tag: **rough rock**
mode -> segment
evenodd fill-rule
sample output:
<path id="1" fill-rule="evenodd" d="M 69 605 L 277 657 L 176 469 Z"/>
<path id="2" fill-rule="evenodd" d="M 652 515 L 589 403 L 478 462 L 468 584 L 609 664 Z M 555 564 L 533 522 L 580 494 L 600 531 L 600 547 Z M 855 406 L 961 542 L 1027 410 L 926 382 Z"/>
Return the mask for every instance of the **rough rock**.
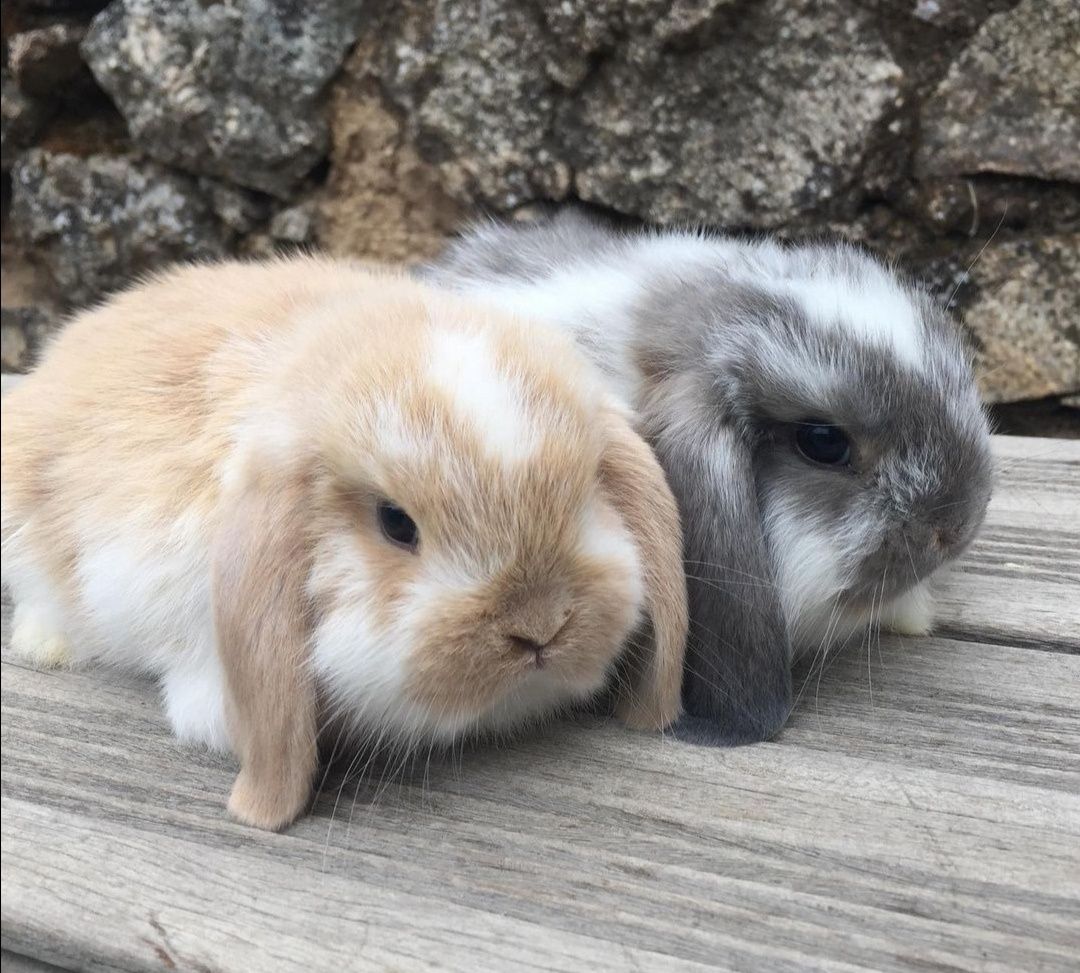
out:
<path id="1" fill-rule="evenodd" d="M 932 98 L 922 108 L 922 144 L 916 160 L 921 172 L 937 174 L 1001 173 L 1080 182 L 1080 5 L 1074 0 L 1024 0 L 1014 9 L 988 18 L 951 67 Z"/>
<path id="2" fill-rule="evenodd" d="M 1080 229 L 1080 191 L 1066 183 L 1036 181 L 1014 177 L 929 178 L 912 184 L 902 198 L 897 200 L 897 207 L 917 218 L 925 228 L 936 234 L 962 234 L 972 238 L 988 236 L 997 229 L 1015 229 L 1027 231 L 1033 226 L 1056 224 L 1061 230 Z"/>
<path id="3" fill-rule="evenodd" d="M 463 203 L 483 203 L 507 210 L 536 196 L 562 198 L 569 188 L 569 171 L 552 144 L 550 131 L 557 103 L 555 86 L 544 67 L 557 57 L 557 48 L 532 9 L 514 0 L 494 0 L 480 4 L 415 1 L 400 5 L 400 23 L 388 23 L 380 31 L 388 34 L 376 55 L 381 84 L 405 117 L 409 138 L 425 158 L 438 163 L 442 184 L 451 195 Z"/>
<path id="4" fill-rule="evenodd" d="M 423 160 L 405 137 L 401 117 L 387 104 L 375 79 L 363 77 L 370 52 L 362 45 L 347 64 L 342 78 L 337 81 L 331 99 L 331 126 L 333 139 L 329 177 L 319 205 L 316 234 L 319 244 L 333 254 L 362 256 L 383 260 L 403 260 L 435 256 L 448 235 L 465 220 L 465 209 L 443 189 L 437 167 Z"/>
<path id="5" fill-rule="evenodd" d="M 545 25 L 558 44 L 549 54 L 548 73 L 567 89 L 575 87 L 590 73 L 590 59 L 617 51 L 623 59 L 646 66 L 654 62 L 659 49 L 667 46 L 704 47 L 723 30 L 730 30 L 734 17 L 738 16 L 740 0 L 639 0 L 631 4 L 621 0 L 561 0 L 540 5 Z"/>
<path id="6" fill-rule="evenodd" d="M 63 91 L 63 87 L 85 69 L 79 51 L 79 45 L 85 33 L 83 25 L 68 23 L 57 23 L 48 26 L 20 32 L 9 37 L 9 68 L 15 81 L 23 92 L 33 97 L 54 98 Z"/>
<path id="7" fill-rule="evenodd" d="M 662 50 L 651 76 L 641 77 L 638 65 L 618 58 L 602 69 L 579 103 L 570 101 L 562 129 L 580 197 L 660 222 L 684 220 L 769 227 L 852 207 L 858 199 L 868 155 L 900 107 L 902 73 L 873 24 L 845 3 L 818 4 L 774 0 L 747 8 L 727 32 L 703 50 Z"/>
<path id="8" fill-rule="evenodd" d="M 991 14 L 1015 5 L 1016 0 L 912 0 L 911 4 L 905 1 L 898 6 L 909 8 L 912 17 L 924 23 L 958 33 L 971 33 Z M 883 0 L 887 5 L 891 0 Z"/>
<path id="9" fill-rule="evenodd" d="M 156 159 L 200 174 L 221 177 L 235 183 L 283 197 L 325 154 L 329 138 L 318 98 L 359 31 L 360 4 L 346 0 L 249 0 L 207 4 L 196 0 L 117 0 L 95 18 L 81 50 L 100 84 L 109 92 L 127 121 L 134 141 Z"/>
<path id="10" fill-rule="evenodd" d="M 269 234 L 275 240 L 285 244 L 302 245 L 311 242 L 314 230 L 315 208 L 311 202 L 303 202 L 279 211 L 274 215 L 269 224 Z"/>
<path id="11" fill-rule="evenodd" d="M 990 245 L 974 264 L 964 314 L 965 323 L 975 337 L 977 349 L 976 364 L 981 389 L 987 402 L 1013 401 L 1080 392 L 1080 254 L 1080 233 Z"/>
<path id="12" fill-rule="evenodd" d="M 0 80 L 0 155 L 3 171 L 7 172 L 19 154 L 29 148 L 51 115 L 51 108 L 40 100 L 29 97 L 21 91 L 5 69 Z"/>
<path id="13" fill-rule="evenodd" d="M 245 234 L 253 231 L 268 219 L 271 208 L 271 201 L 269 197 L 253 191 L 247 190 L 216 180 L 205 177 L 199 180 L 199 188 L 206 197 L 218 218 L 228 227 L 238 233 Z"/>
<path id="14" fill-rule="evenodd" d="M 173 262 L 222 256 L 227 250 L 227 236 L 193 179 L 169 171 L 156 164 L 101 156 L 79 157 L 34 149 L 24 155 L 12 169 L 11 229 L 21 243 L 49 271 L 61 298 L 67 305 L 86 305 L 139 275 Z"/>
<path id="15" fill-rule="evenodd" d="M 3 307 L 0 311 L 0 362 L 4 372 L 24 372 L 33 367 L 47 338 L 56 328 L 56 321 L 42 310 L 32 307 Z"/>
<path id="16" fill-rule="evenodd" d="M 810 215 L 851 208 L 860 197 L 875 144 L 899 116 L 903 75 L 870 18 L 846 0 L 772 0 L 758 5 L 722 1 L 624 4 L 575 1 L 543 5 L 543 18 L 512 0 L 482 4 L 430 4 L 422 0 L 405 5 L 410 12 L 395 25 L 375 73 L 405 118 L 408 137 L 427 160 L 437 163 L 445 189 L 459 201 L 507 210 L 537 198 L 561 199 L 574 189 L 583 199 L 661 222 L 680 220 L 772 226 Z"/>
<path id="17" fill-rule="evenodd" d="M 106 6 L 109 0 L 20 0 L 21 6 L 34 10 L 75 15 L 84 15 L 96 13 Z"/>

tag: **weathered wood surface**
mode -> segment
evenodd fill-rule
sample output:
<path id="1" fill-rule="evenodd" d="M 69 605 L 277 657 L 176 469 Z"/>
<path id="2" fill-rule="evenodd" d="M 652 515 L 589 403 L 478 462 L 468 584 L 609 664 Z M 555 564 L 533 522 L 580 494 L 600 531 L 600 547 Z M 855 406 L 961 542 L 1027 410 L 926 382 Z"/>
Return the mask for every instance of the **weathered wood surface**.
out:
<path id="1" fill-rule="evenodd" d="M 2 687 L 2 931 L 5 971 L 17 953 L 70 969 L 239 971 L 330 970 L 764 970 L 943 969 L 1021 971 L 1076 969 L 1080 931 L 1080 444 L 1042 440 L 997 440 L 1003 475 L 983 538 L 944 585 L 941 635 L 924 639 L 883 638 L 838 656 L 823 672 L 804 672 L 801 704 L 777 742 L 725 753 L 683 745 L 591 720 L 561 724 L 541 736 L 420 768 L 404 779 L 326 787 L 309 817 L 281 836 L 255 832 L 227 820 L 222 807 L 234 767 L 225 759 L 183 750 L 171 741 L 152 688 L 136 679 L 97 672 L 38 672 L 4 658 Z"/>

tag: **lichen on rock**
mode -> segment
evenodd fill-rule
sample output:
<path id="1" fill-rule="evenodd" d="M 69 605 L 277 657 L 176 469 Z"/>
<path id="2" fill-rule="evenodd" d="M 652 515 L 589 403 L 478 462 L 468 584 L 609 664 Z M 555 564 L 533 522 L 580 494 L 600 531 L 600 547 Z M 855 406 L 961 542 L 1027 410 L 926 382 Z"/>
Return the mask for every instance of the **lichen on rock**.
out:
<path id="1" fill-rule="evenodd" d="M 771 2 L 746 6 L 727 30 L 703 47 L 659 48 L 651 68 L 617 54 L 601 65 L 579 101 L 568 101 L 561 116 L 560 131 L 580 197 L 664 223 L 682 221 L 769 228 L 852 211 L 859 201 L 867 159 L 901 106 L 903 73 L 871 20 L 844 3 Z"/>
<path id="2" fill-rule="evenodd" d="M 22 156 L 12 168 L 11 222 L 19 240 L 37 263 L 44 265 L 54 281 L 59 299 L 68 306 L 82 306 L 118 289 L 139 275 L 177 261 L 222 257 L 228 250 L 226 233 L 199 190 L 195 180 L 152 163 L 104 156 L 80 157 L 34 149 Z"/>
<path id="3" fill-rule="evenodd" d="M 1080 390 L 1080 233 L 1045 237 L 1035 241 L 1014 241 L 989 245 L 970 269 L 972 294 L 967 303 L 964 320 L 977 341 L 976 369 L 984 399 L 991 403 L 1037 398 Z"/>
<path id="4" fill-rule="evenodd" d="M 933 97 L 922 108 L 922 145 L 916 161 L 923 172 L 939 174 L 997 173 L 1050 179 L 1080 181 L 1080 4 L 1075 0 L 1024 0 L 1015 9 L 989 17 L 948 71 Z"/>
<path id="5" fill-rule="evenodd" d="M 202 175 L 218 176 L 247 187 L 284 197 L 324 157 L 329 139 L 319 98 L 359 31 L 360 5 L 349 0 L 314 0 L 305 3 L 259 0 L 202 3 L 197 0 L 116 0 L 95 18 L 81 50 L 101 86 L 110 94 L 125 117 L 135 142 L 156 159 Z"/>

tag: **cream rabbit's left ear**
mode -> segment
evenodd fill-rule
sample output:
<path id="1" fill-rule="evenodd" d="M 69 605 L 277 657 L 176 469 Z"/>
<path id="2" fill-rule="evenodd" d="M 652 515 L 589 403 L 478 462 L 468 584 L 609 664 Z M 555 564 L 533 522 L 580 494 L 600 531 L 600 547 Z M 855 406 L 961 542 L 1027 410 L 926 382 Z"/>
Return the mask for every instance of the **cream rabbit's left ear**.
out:
<path id="1" fill-rule="evenodd" d="M 227 504 L 213 554 L 212 589 L 217 644 L 226 679 L 229 730 L 241 767 L 228 802 L 229 811 L 242 822 L 277 831 L 294 821 L 308 805 L 317 764 L 316 694 L 308 654 L 310 611 L 304 591 L 310 559 L 305 522 L 307 488 L 301 480 L 276 482 L 267 475 L 248 486 Z"/>
<path id="2" fill-rule="evenodd" d="M 613 411 L 608 421 L 609 437 L 601 461 L 601 482 L 611 503 L 621 515 L 638 548 L 645 582 L 645 599 L 652 630 L 652 644 L 646 655 L 638 657 L 627 688 L 618 699 L 615 713 L 630 727 L 657 730 L 669 726 L 681 713 L 681 687 L 688 629 L 687 591 L 682 558 L 683 543 L 679 512 L 663 471 L 648 445 L 634 430 L 626 417 Z"/>

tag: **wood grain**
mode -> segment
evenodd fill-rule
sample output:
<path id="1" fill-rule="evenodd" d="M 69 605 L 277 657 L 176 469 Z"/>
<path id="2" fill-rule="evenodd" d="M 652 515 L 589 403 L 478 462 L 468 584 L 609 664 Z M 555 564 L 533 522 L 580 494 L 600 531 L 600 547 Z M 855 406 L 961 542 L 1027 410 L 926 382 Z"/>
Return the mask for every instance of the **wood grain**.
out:
<path id="1" fill-rule="evenodd" d="M 944 573 L 938 586 L 941 617 L 939 633 L 1041 649 L 1080 652 L 1080 441 L 996 436 L 994 444 L 999 478 L 986 525 L 974 545 L 962 560 Z"/>
<path id="2" fill-rule="evenodd" d="M 2 688 L 2 938 L 5 951 L 41 959 L 64 969 L 115 970 L 696 970 L 1065 970 L 1074 968 L 1080 939 L 1080 659 L 1077 653 L 1078 553 L 1067 537 L 1080 524 L 1080 444 L 1000 439 L 1001 483 L 982 539 L 944 582 L 940 635 L 926 639 L 872 638 L 799 675 L 802 692 L 794 719 L 776 742 L 729 752 L 691 747 L 584 716 L 520 741 L 347 778 L 336 769 L 307 817 L 284 835 L 258 833 L 227 820 L 222 807 L 235 769 L 229 759 L 181 748 L 170 739 L 153 687 L 133 677 L 105 672 L 40 672 L 4 656 Z"/>
<path id="3" fill-rule="evenodd" d="M 60 968 L 17 954 L 1 951 L 0 956 L 0 973 L 56 973 Z"/>

